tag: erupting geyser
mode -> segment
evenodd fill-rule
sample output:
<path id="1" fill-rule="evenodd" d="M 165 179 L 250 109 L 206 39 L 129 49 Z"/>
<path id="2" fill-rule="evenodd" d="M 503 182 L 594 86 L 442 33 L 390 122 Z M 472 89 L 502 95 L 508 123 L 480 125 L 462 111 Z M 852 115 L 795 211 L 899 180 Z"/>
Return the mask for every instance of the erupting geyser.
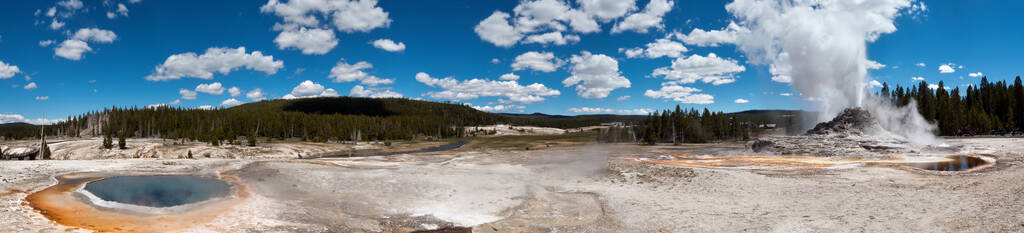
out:
<path id="1" fill-rule="evenodd" d="M 860 158 L 878 158 L 891 156 L 895 154 L 915 153 L 922 148 L 918 146 L 910 145 L 899 137 L 894 137 L 883 128 L 878 120 L 869 111 L 855 107 L 846 109 L 830 121 L 819 124 L 802 136 L 768 136 L 759 138 L 747 145 L 755 153 L 769 152 L 782 155 L 859 157 Z"/>
<path id="2" fill-rule="evenodd" d="M 867 58 L 866 44 L 875 41 L 882 35 L 897 31 L 893 20 L 901 15 L 914 14 L 913 0 L 878 0 L 856 1 L 835 0 L 815 1 L 784 1 L 738 0 L 725 6 L 743 29 L 733 31 L 737 47 L 749 57 L 751 63 L 769 64 L 774 81 L 789 83 L 799 92 L 806 102 L 814 104 L 821 114 L 814 122 L 821 122 L 833 118 L 849 107 L 859 107 L 873 115 L 881 129 L 872 133 L 881 136 L 921 145 L 932 145 L 938 142 L 932 131 L 935 127 L 920 116 L 913 104 L 906 107 L 895 107 L 886 100 L 877 99 L 868 94 L 868 69 L 877 69 L 885 66 Z"/>

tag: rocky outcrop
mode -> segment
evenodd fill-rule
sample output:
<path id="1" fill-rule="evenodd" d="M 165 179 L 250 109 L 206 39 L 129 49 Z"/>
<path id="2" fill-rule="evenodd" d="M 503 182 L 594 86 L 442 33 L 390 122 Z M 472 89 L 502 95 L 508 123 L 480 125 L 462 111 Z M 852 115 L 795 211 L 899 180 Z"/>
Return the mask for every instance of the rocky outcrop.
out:
<path id="1" fill-rule="evenodd" d="M 29 159 L 27 160 L 32 160 L 36 159 L 38 152 L 38 148 L 19 147 L 7 148 L 5 146 L 0 154 L 0 158 L 7 160 L 8 159 L 24 160 Z"/>
<path id="2" fill-rule="evenodd" d="M 782 155 L 809 156 L 876 158 L 906 153 L 917 153 L 920 148 L 909 145 L 907 142 L 891 137 L 882 136 L 877 133 L 883 131 L 876 119 L 866 110 L 854 107 L 846 109 L 830 121 L 819 123 L 804 135 L 798 136 L 768 136 L 759 138 L 747 144 L 747 148 L 756 153 L 761 153 Z"/>
<path id="3" fill-rule="evenodd" d="M 844 111 L 830 121 L 817 124 L 813 129 L 809 130 L 806 134 L 811 135 L 840 134 L 855 135 L 860 135 L 869 134 L 877 131 L 880 127 L 878 122 L 868 111 L 858 107 L 845 108 Z"/>

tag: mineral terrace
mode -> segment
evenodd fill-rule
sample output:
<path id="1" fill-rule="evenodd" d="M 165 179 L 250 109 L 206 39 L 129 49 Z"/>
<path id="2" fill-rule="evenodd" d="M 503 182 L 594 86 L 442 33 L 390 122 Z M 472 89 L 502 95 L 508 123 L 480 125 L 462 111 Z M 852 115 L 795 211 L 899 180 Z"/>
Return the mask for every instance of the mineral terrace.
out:
<path id="1" fill-rule="evenodd" d="M 553 143 L 530 148 L 481 148 L 474 142 L 454 150 L 388 156 L 311 159 L 296 156 L 354 147 L 385 147 L 378 144 L 265 143 L 256 148 L 207 147 L 154 140 L 129 140 L 129 151 L 92 151 L 98 139 L 56 142 L 51 145 L 60 160 L 0 161 L 0 232 L 117 231 L 154 232 L 410 232 L 428 230 L 459 232 L 730 232 L 742 231 L 811 232 L 861 231 L 874 232 L 1024 232 L 1024 153 L 1024 138 L 949 139 L 947 143 L 956 150 L 899 147 L 896 141 L 874 140 L 862 135 L 817 134 L 806 137 L 772 137 L 767 150 L 752 151 L 743 143 L 644 146 L 631 144 Z M 172 215 L 153 215 L 98 207 L 77 195 L 74 186 L 50 189 L 61 175 L 99 174 L 202 174 L 230 181 L 242 191 L 228 200 Z M 992 166 L 968 172 L 933 172 L 898 165 L 860 162 L 841 156 L 852 154 L 913 154 L 920 152 L 984 156 L 996 162 Z M 761 155 L 762 166 L 743 165 L 717 166 L 678 162 L 671 159 L 695 159 L 754 158 Z M 794 154 L 822 154 L 806 158 L 775 154 L 779 149 L 802 151 Z M 40 210 L 45 205 L 77 206 L 74 212 L 57 209 Z M 192 159 L 178 158 L 189 149 L 197 156 Z M 439 144 L 422 145 L 393 145 L 409 149 Z M 153 219 L 165 219 L 175 224 L 153 224 Z M 854 143 L 836 150 L 837 141 Z M 896 155 L 884 159 L 900 160 Z"/>

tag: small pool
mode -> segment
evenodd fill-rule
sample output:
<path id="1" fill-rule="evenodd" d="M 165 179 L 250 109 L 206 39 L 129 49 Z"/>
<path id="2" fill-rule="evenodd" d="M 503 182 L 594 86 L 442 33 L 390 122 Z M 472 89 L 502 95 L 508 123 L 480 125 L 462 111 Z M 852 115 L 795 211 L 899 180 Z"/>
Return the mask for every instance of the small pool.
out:
<path id="1" fill-rule="evenodd" d="M 949 156 L 949 160 L 933 162 L 911 163 L 906 163 L 906 165 L 920 169 L 938 171 L 964 171 L 990 163 L 982 158 L 971 156 Z"/>
<path id="2" fill-rule="evenodd" d="M 229 195 L 231 187 L 227 182 L 213 178 L 185 175 L 155 175 L 151 176 L 116 176 L 88 183 L 83 189 L 104 200 L 113 202 L 150 207 L 170 207 L 199 202 Z"/>

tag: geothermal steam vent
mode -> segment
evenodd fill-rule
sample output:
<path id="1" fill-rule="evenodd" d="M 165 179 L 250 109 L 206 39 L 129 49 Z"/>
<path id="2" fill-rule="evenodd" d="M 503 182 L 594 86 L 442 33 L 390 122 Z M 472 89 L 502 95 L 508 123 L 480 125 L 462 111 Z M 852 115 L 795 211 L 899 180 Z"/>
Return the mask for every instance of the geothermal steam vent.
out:
<path id="1" fill-rule="evenodd" d="M 878 158 L 888 156 L 897 153 L 916 153 L 917 149 L 905 141 L 885 132 L 875 117 L 865 109 L 853 107 L 846 109 L 831 121 L 820 123 L 804 135 L 800 136 L 766 136 L 751 142 L 748 146 L 753 152 L 766 152 L 783 155 L 790 155 L 855 157 L 866 158 Z"/>
<path id="2" fill-rule="evenodd" d="M 863 135 L 875 132 L 880 127 L 876 119 L 866 110 L 859 108 L 847 108 L 839 115 L 830 121 L 817 124 L 813 129 L 807 131 L 807 134 L 812 135 L 844 134 L 859 135 Z"/>
<path id="3" fill-rule="evenodd" d="M 199 202 L 229 195 L 230 185 L 218 179 L 185 175 L 155 175 L 153 176 L 116 176 L 88 183 L 84 189 L 103 200 L 127 204 L 159 208 L 176 206 Z"/>

